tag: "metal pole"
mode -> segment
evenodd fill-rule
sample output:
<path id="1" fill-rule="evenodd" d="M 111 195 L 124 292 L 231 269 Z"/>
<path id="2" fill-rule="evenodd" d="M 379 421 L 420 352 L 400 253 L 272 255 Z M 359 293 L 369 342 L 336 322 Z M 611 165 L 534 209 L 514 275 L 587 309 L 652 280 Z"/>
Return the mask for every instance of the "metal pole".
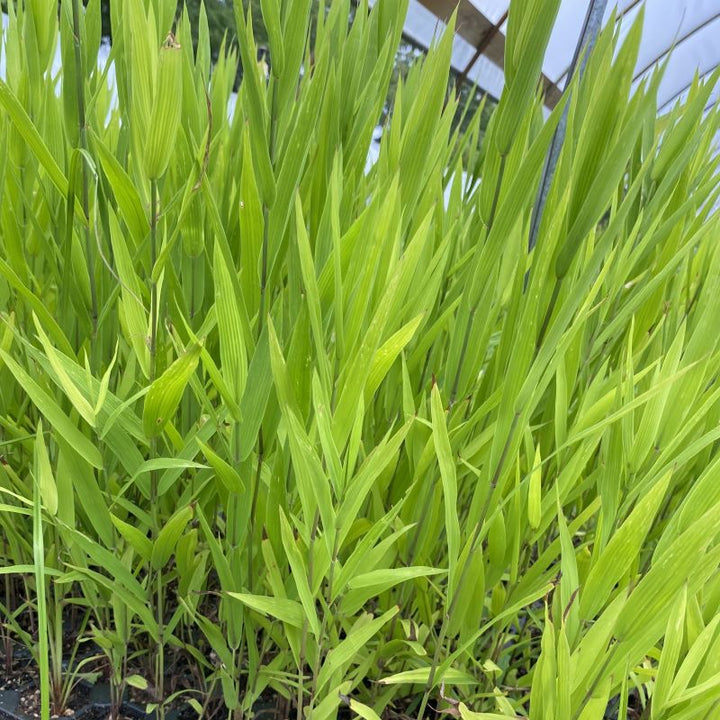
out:
<path id="1" fill-rule="evenodd" d="M 536 243 L 541 219 L 547 196 L 553 177 L 566 132 L 568 105 L 566 105 L 559 123 L 556 129 L 547 155 L 537 196 L 533 209 L 528 246 L 529 252 L 533 249 Z M 582 54 L 582 60 L 578 73 L 582 76 L 588 57 L 594 46 L 601 26 L 608 0 L 591 0 L 568 73 L 565 85 L 566 90 L 574 75 L 578 61 Z"/>

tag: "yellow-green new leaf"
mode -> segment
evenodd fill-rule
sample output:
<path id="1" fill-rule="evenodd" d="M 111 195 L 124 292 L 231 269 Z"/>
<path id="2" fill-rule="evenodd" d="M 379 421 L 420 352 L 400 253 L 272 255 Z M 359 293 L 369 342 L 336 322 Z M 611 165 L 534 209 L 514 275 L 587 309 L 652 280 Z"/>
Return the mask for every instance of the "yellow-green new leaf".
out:
<path id="1" fill-rule="evenodd" d="M 687 597 L 687 585 L 684 585 L 669 616 L 662 650 L 660 657 L 652 698 L 651 711 L 651 720 L 659 720 L 662 716 L 666 703 L 670 696 L 670 690 L 674 677 L 683 642 Z"/>
<path id="2" fill-rule="evenodd" d="M 347 697 L 345 700 L 351 710 L 360 717 L 364 718 L 366 720 L 381 720 L 380 716 L 370 707 L 352 698 Z"/>
<path id="3" fill-rule="evenodd" d="M 460 702 L 458 708 L 461 720 L 503 720 L 514 719 L 518 717 L 516 714 L 508 715 L 495 713 L 475 712 L 469 710 L 465 703 Z"/>
<path id="4" fill-rule="evenodd" d="M 148 562 L 151 558 L 153 550 L 153 542 L 139 528 L 124 521 L 111 513 L 110 517 L 113 524 L 121 535 L 126 541 L 138 554 L 144 561 Z"/>
<path id="5" fill-rule="evenodd" d="M 207 459 L 208 462 L 215 472 L 217 477 L 223 484 L 229 492 L 240 494 L 244 491 L 244 484 L 238 473 L 234 468 L 221 458 L 207 445 L 198 439 L 196 442 Z"/>
<path id="6" fill-rule="evenodd" d="M 580 614 L 583 619 L 591 619 L 603 606 L 615 585 L 634 561 L 654 519 L 666 492 L 672 472 L 668 471 L 637 505 L 628 518 L 613 536 L 590 571 L 581 595 Z"/>
<path id="7" fill-rule="evenodd" d="M 96 445 L 85 436 L 55 402 L 12 357 L 0 349 L 0 356 L 33 402 L 40 411 L 54 427 L 74 448 L 83 458 L 96 468 L 102 468 L 103 464 L 102 456 Z"/>
<path id="8" fill-rule="evenodd" d="M 314 598 L 308 582 L 307 568 L 296 542 L 292 529 L 283 511 L 280 509 L 280 526 L 283 546 L 291 569 L 294 582 L 310 629 L 317 638 L 320 633 L 320 625 L 315 606 Z"/>
<path id="9" fill-rule="evenodd" d="M 56 515 L 58 508 L 58 495 L 57 488 L 43 434 L 42 424 L 41 420 L 38 424 L 35 443 L 35 472 L 40 492 L 40 497 L 45 508 L 52 515 Z"/>
<path id="10" fill-rule="evenodd" d="M 149 121 L 148 133 L 145 144 L 144 161 L 145 171 L 149 179 L 156 180 L 165 173 L 175 148 L 177 134 L 180 126 L 182 103 L 182 50 L 172 34 L 169 34 L 160 51 L 158 73 L 155 85 L 155 98 Z"/>
<path id="11" fill-rule="evenodd" d="M 528 496 L 528 522 L 532 530 L 536 530 L 539 526 L 541 521 L 541 509 L 542 491 L 541 487 L 542 471 L 542 461 L 540 453 L 540 447 L 538 443 L 535 449 L 535 453 L 532 470 L 531 469 Z"/>
<path id="12" fill-rule="evenodd" d="M 83 418 L 91 427 L 95 427 L 96 423 L 95 413 L 91 405 L 65 371 L 58 357 L 57 351 L 52 344 L 43 329 L 35 313 L 33 313 L 33 318 L 40 342 L 50 363 L 58 378 L 59 383 L 68 398 L 79 413 Z"/>
<path id="13" fill-rule="evenodd" d="M 242 310 L 239 305 L 242 300 L 236 294 L 237 283 L 233 283 L 231 273 L 235 271 L 228 267 L 218 242 L 214 244 L 214 273 L 216 313 L 220 343 L 220 357 L 223 377 L 235 402 L 239 403 L 243 395 L 248 372 L 247 363 L 247 356 L 240 319 Z"/>
<path id="14" fill-rule="evenodd" d="M 151 559 L 152 567 L 158 570 L 166 565 L 175 549 L 175 547 L 178 541 L 194 514 L 192 506 L 187 506 L 177 511 L 166 523 L 161 530 L 153 545 Z"/>
<path id="15" fill-rule="evenodd" d="M 427 685 L 431 672 L 433 669 L 429 667 L 425 667 L 401 672 L 381 679 L 378 683 L 386 685 L 412 684 Z M 442 681 L 445 685 L 470 686 L 477 684 L 477 678 L 470 674 L 453 668 L 449 668 L 443 672 L 436 675 L 435 680 L 435 684 Z"/>
<path id="16" fill-rule="evenodd" d="M 301 604 L 290 599 L 256 595 L 244 593 L 232 592 L 227 592 L 229 596 L 238 600 L 248 607 L 264 615 L 268 615 L 296 628 L 302 629 L 305 621 L 305 614 Z"/>
<path id="17" fill-rule="evenodd" d="M 457 483 L 456 468 L 451 447 L 446 423 L 445 412 L 438 387 L 434 385 L 432 389 L 431 406 L 434 445 L 438 460 L 442 480 L 445 508 L 445 527 L 447 536 L 449 575 L 448 596 L 447 601 L 449 605 L 452 601 L 452 591 L 460 546 L 460 529 L 457 504 Z"/>
<path id="18" fill-rule="evenodd" d="M 359 624 L 349 633 L 347 637 L 329 651 L 317 677 L 317 691 L 322 690 L 326 684 L 337 670 L 341 669 L 346 663 L 350 662 L 374 635 L 391 619 L 399 612 L 400 607 L 394 606 L 381 616 L 363 624 Z"/>
<path id="19" fill-rule="evenodd" d="M 143 428 L 147 437 L 151 438 L 160 434 L 177 409 L 184 391 L 196 369 L 200 356 L 202 345 L 197 342 L 179 358 L 172 363 L 159 378 L 153 382 L 145 398 L 143 413 Z"/>

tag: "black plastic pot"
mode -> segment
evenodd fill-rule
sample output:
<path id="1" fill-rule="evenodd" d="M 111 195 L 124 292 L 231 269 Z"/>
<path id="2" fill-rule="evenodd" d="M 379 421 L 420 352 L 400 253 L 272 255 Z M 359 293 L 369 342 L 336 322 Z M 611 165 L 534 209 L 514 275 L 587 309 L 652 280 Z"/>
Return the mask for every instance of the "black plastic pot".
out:
<path id="1" fill-rule="evenodd" d="M 81 707 L 76 708 L 71 720 L 106 720 L 111 708 L 109 700 L 109 687 L 104 684 L 99 684 L 90 687 L 85 704 Z M 0 691 L 0 720 L 38 720 L 35 716 L 26 715 L 20 708 L 20 702 L 26 692 L 32 692 L 35 688 L 29 687 L 18 690 Z M 154 720 L 156 713 L 147 714 L 143 708 L 132 703 L 126 702 L 121 707 L 121 712 L 128 717 L 139 720 Z M 166 720 L 177 720 L 184 708 L 177 708 L 166 714 Z"/>

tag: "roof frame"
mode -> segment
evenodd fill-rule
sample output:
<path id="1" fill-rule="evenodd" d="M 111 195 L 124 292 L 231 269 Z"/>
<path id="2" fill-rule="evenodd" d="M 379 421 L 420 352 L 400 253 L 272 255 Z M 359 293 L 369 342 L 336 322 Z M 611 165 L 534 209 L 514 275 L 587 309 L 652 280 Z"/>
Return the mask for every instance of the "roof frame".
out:
<path id="1" fill-rule="evenodd" d="M 632 77 L 634 82 L 654 67 L 661 59 L 665 57 L 676 48 L 690 39 L 699 32 L 700 32 L 714 22 L 720 19 L 720 10 L 698 25 L 693 27 L 682 36 L 675 41 L 672 46 L 667 49 L 648 63 Z"/>

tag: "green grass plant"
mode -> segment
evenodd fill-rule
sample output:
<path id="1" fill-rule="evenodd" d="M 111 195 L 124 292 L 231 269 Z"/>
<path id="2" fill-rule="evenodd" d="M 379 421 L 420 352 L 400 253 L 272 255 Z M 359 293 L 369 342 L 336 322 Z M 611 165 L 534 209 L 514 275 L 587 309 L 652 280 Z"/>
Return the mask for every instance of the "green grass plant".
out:
<path id="1" fill-rule="evenodd" d="M 607 713 L 650 720 L 710 720 L 720 714 L 720 389 L 717 130 L 720 116 L 709 97 L 719 73 L 698 81 L 667 115 L 656 113 L 663 66 L 633 86 L 643 13 L 621 43 L 611 20 L 558 106 L 545 118 L 537 80 L 560 0 L 512 0 L 507 28 L 505 90 L 485 129 L 482 104 L 457 125 L 462 109 L 449 73 L 454 23 L 412 68 L 385 105 L 408 3 L 400 0 L 360 2 L 349 25 L 350 0 L 329 2 L 311 30 L 311 0 L 262 0 L 272 62 L 267 73 L 256 61 L 252 14 L 235 3 L 238 49 L 223 48 L 212 65 L 205 11 L 200 11 L 196 50 L 186 12 L 175 22 L 175 0 L 111 0 L 113 43 L 108 64 L 100 66 L 100 0 L 8 2 L 9 22 L 1 37 L 7 77 L 0 81 L 0 544 L 3 645 L 26 644 L 38 660 L 45 719 L 68 699 L 59 689 L 93 666 L 58 645 L 66 610 L 82 618 L 77 644 L 93 639 L 117 709 L 125 688 L 140 688 L 160 719 L 178 698 L 207 718 L 248 718 L 258 699 L 280 698 L 289 717 L 428 717 L 439 711 L 464 719 L 601 720 Z M 546 153 L 563 112 L 567 112 L 566 136 L 533 249 L 527 250 L 530 222 Z M 380 117 L 386 117 L 378 160 L 368 168 L 368 148 Z M 243 77 L 233 112 L 227 110 L 239 63 Z"/>

